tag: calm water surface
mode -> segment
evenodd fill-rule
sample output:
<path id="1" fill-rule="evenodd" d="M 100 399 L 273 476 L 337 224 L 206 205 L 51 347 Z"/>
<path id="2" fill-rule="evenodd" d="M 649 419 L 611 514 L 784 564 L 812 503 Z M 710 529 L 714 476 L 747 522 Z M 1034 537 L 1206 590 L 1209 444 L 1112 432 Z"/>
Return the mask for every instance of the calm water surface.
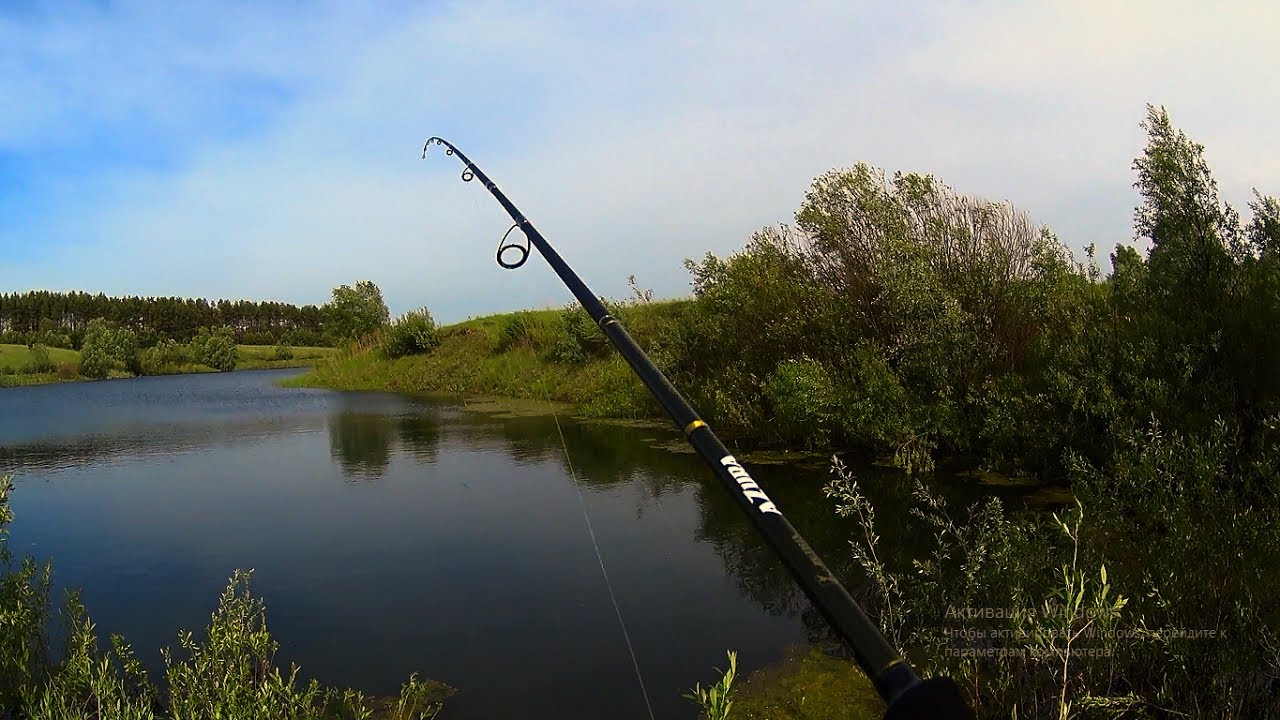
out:
<path id="1" fill-rule="evenodd" d="M 162 646 L 175 646 L 178 628 L 202 629 L 233 569 L 254 568 L 254 590 L 266 599 L 269 625 L 282 646 L 278 661 L 299 663 L 305 676 L 381 694 L 392 693 L 414 671 L 459 688 L 442 718 L 647 718 L 632 666 L 585 525 L 579 498 L 551 414 L 531 415 L 395 395 L 276 388 L 274 383 L 296 371 L 246 372 L 0 389 L 0 473 L 15 474 L 13 547 L 53 562 L 58 586 L 78 588 L 101 633 L 122 633 L 154 669 Z M 738 649 L 743 672 L 778 660 L 790 646 L 819 636 L 817 617 L 694 455 L 664 448 L 680 438 L 670 431 L 561 419 L 567 447 L 656 712 L 663 718 L 694 718 L 696 709 L 679 695 L 723 665 L 725 649 Z M 752 471 L 792 520 L 829 559 L 843 558 L 847 534 L 817 490 L 826 474 L 761 464 Z M 904 494 L 872 476 L 867 484 L 893 507 Z"/>

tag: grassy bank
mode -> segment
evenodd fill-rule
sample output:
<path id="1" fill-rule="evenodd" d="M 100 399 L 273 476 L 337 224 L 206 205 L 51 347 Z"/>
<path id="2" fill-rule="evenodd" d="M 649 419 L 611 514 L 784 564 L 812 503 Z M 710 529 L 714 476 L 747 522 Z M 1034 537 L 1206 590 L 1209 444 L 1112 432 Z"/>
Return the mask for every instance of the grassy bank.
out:
<path id="1" fill-rule="evenodd" d="M 307 374 L 285 381 L 288 386 L 356 390 L 495 396 L 572 403 L 582 415 L 594 417 L 636 418 L 656 415 L 660 412 L 622 358 L 591 337 L 580 343 L 572 313 L 561 310 L 542 310 L 500 314 L 472 319 L 439 329 L 439 345 L 429 353 L 391 359 L 372 342 L 346 350 L 316 365 Z M 673 301 L 629 306 L 618 312 L 642 345 L 650 343 L 656 327 L 673 319 L 688 301 Z M 598 333 L 592 324 L 585 329 Z"/>
<path id="2" fill-rule="evenodd" d="M 328 347 L 293 347 L 289 349 L 290 358 L 279 358 L 276 346 L 262 345 L 237 345 L 238 364 L 235 369 L 240 370 L 307 367 L 312 366 L 319 361 L 335 354 L 338 350 Z"/>
<path id="3" fill-rule="evenodd" d="M 24 345 L 0 344 L 0 387 L 33 385 L 90 379 L 79 373 L 80 355 L 79 351 L 63 348 L 46 348 L 48 366 L 41 368 L 31 348 Z M 337 353 L 336 348 L 320 347 L 301 347 L 289 348 L 289 358 L 280 358 L 277 346 L 251 345 L 236 345 L 237 357 L 236 370 L 245 370 L 308 367 Z M 158 375 L 218 372 L 213 368 L 202 364 L 189 362 L 169 364 L 145 374 Z M 109 377 L 118 378 L 132 377 L 128 372 L 113 371 Z"/>

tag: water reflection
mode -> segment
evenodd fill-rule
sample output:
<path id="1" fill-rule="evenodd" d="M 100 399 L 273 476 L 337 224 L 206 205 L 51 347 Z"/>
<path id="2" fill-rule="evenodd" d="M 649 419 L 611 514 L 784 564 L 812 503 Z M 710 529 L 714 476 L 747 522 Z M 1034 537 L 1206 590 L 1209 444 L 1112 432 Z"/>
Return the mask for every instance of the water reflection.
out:
<path id="1" fill-rule="evenodd" d="M 734 647 L 745 671 L 782 657 L 787 644 L 821 636 L 823 625 L 780 565 L 695 455 L 662 448 L 681 437 L 671 429 L 588 422 L 546 415 L 470 411 L 451 404 L 387 394 L 282 390 L 271 385 L 281 374 L 234 374 L 54 387 L 0 396 L 0 472 L 16 472 L 14 548 L 53 558 L 59 581 L 85 589 L 85 599 L 103 632 L 122 632 L 155 663 L 178 627 L 200 627 L 231 568 L 253 566 L 286 662 L 298 662 L 313 678 L 391 693 L 413 671 L 452 683 L 462 690 L 446 714 L 455 718 L 499 717 L 518 704 L 522 717 L 648 717 L 636 700 L 632 671 L 583 521 L 573 477 L 577 479 L 659 716 L 693 718 L 695 709 L 679 696 Z M 847 572 L 847 530 L 820 497 L 824 473 L 762 466 L 752 472 L 840 574 Z M 23 413 L 44 413 L 40 426 L 22 422 Z"/>
<path id="2" fill-rule="evenodd" d="M 419 461 L 425 463 L 434 463 L 438 457 L 440 444 L 443 434 L 440 422 L 434 415 L 425 413 L 398 417 L 397 432 L 401 449 Z"/>
<path id="3" fill-rule="evenodd" d="M 390 462 L 392 442 L 397 432 L 392 419 L 384 415 L 349 413 L 339 413 L 329 416 L 328 423 L 331 455 L 341 468 L 344 475 L 356 481 L 380 478 Z"/>

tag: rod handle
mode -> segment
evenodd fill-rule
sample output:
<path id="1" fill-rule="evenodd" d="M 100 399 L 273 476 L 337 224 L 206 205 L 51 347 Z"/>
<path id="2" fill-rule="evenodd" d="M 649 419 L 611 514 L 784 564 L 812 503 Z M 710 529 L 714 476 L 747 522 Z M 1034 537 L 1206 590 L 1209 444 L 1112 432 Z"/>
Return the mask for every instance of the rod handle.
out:
<path id="1" fill-rule="evenodd" d="M 958 685 L 948 677 L 934 677 L 915 684 L 903 691 L 889 703 L 884 716 L 885 720 L 975 720 L 975 714 L 966 701 Z"/>

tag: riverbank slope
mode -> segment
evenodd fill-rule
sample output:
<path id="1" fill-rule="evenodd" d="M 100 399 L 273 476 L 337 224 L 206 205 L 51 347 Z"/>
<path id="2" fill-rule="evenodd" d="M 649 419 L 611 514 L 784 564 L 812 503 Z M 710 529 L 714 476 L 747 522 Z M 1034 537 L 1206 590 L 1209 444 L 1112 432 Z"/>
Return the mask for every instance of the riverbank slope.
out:
<path id="1" fill-rule="evenodd" d="M 372 342 L 342 351 L 314 365 L 309 373 L 284 381 L 285 386 L 317 388 L 500 397 L 570 403 L 582 416 L 630 419 L 660 416 L 660 410 L 622 358 L 605 345 L 605 339 L 588 319 L 582 330 L 574 312 L 555 309 L 497 314 L 468 320 L 439 329 L 440 344 L 430 352 L 391 359 Z M 629 306 L 622 311 L 623 321 L 640 344 L 651 352 L 658 326 L 670 324 L 689 300 L 678 300 Z"/>

